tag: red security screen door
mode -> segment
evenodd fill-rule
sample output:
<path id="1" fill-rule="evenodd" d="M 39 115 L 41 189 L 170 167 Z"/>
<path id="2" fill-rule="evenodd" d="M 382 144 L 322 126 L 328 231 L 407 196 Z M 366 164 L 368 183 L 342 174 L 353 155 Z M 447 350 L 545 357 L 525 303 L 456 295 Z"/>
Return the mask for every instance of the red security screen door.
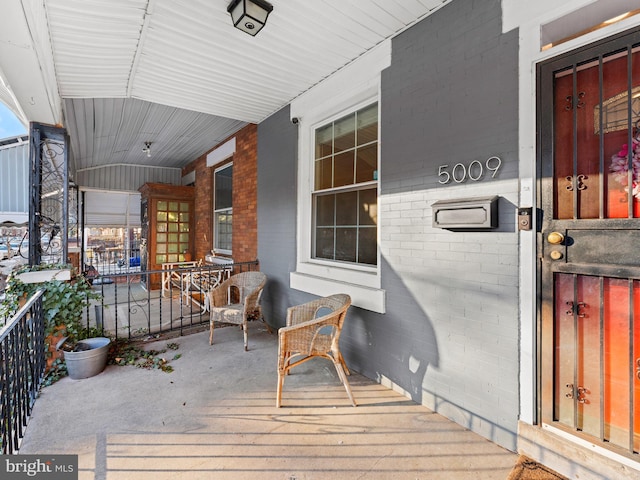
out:
<path id="1" fill-rule="evenodd" d="M 543 422 L 638 460 L 640 448 L 640 32 L 625 34 L 541 64 L 538 69 L 539 201 L 542 223 L 538 239 L 540 260 L 541 409 Z"/>

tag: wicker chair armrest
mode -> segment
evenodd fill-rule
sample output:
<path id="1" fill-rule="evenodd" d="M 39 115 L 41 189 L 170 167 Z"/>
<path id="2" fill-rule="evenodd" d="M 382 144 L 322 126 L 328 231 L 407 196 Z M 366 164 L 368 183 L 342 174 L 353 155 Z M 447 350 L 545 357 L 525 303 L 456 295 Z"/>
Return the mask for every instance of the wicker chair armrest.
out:
<path id="1" fill-rule="evenodd" d="M 294 325 L 280 328 L 278 332 L 279 336 L 279 344 L 281 351 L 291 351 L 308 352 L 314 350 L 314 344 L 321 330 L 331 327 L 332 329 L 330 336 L 333 338 L 336 334 L 339 323 L 339 313 L 328 315 L 301 323 Z M 326 332 L 321 338 L 325 338 Z"/>
<path id="2" fill-rule="evenodd" d="M 209 291 L 209 298 L 211 307 L 220 307 L 224 306 L 228 304 L 228 289 L 226 285 L 219 285 Z"/>
<path id="3" fill-rule="evenodd" d="M 263 284 L 245 297 L 244 306 L 245 313 L 249 313 L 256 309 L 258 305 L 261 295 L 263 288 Z"/>
<path id="4" fill-rule="evenodd" d="M 338 314 L 332 314 L 317 318 L 313 319 L 297 324 L 280 328 L 281 329 L 277 330 L 283 334 L 289 334 L 290 332 L 303 331 L 315 331 L 323 327 L 328 325 L 333 326 L 337 326 L 338 322 Z"/>

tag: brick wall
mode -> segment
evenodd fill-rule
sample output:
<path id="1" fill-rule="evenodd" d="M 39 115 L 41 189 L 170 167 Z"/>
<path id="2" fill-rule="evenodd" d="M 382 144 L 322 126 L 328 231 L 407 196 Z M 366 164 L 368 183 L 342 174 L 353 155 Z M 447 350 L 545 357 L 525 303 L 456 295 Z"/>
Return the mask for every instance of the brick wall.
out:
<path id="1" fill-rule="evenodd" d="M 255 260 L 257 256 L 257 127 L 254 123 L 246 127 L 236 135 L 236 152 L 233 158 L 233 248 L 233 259 L 239 262 Z"/>
<path id="2" fill-rule="evenodd" d="M 218 146 L 217 145 L 184 168 L 182 172 L 183 176 L 195 170 L 195 258 L 199 259 L 210 253 L 213 247 L 213 172 L 217 167 L 233 161 L 233 238 L 232 242 L 233 259 L 238 262 L 251 261 L 257 259 L 257 125 L 249 124 L 231 137 L 219 143 L 222 144 L 234 137 L 236 138 L 236 151 L 232 158 L 210 167 L 206 167 L 206 156 Z"/>
<path id="3" fill-rule="evenodd" d="M 195 170 L 196 172 L 195 178 L 194 213 L 195 217 L 194 226 L 195 230 L 194 255 L 194 259 L 200 259 L 210 252 L 212 245 L 212 203 L 213 168 L 206 168 L 206 154 L 190 164 L 189 169 L 182 174 Z"/>

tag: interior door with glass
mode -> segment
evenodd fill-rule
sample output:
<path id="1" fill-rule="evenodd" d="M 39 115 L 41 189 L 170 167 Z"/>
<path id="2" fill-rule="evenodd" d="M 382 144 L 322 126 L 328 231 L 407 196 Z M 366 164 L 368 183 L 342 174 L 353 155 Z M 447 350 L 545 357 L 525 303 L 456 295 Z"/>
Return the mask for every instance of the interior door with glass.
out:
<path id="1" fill-rule="evenodd" d="M 539 204 L 541 222 L 538 240 L 540 289 L 541 409 L 543 422 L 638 460 L 640 448 L 640 177 L 640 33 L 633 31 L 541 64 L 538 68 Z"/>

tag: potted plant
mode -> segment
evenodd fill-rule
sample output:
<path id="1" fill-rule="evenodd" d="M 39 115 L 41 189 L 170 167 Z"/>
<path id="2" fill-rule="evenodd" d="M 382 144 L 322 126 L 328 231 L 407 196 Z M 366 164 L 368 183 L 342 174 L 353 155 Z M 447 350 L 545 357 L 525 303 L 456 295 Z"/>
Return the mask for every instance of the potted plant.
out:
<path id="1" fill-rule="evenodd" d="M 7 312 L 15 311 L 20 307 L 20 302 L 29 297 L 42 287 L 45 291 L 43 297 L 43 307 L 45 327 L 45 341 L 48 349 L 47 370 L 55 369 L 60 363 L 60 359 L 64 358 L 69 375 L 73 378 L 85 378 L 101 372 L 105 368 L 109 341 L 108 337 L 100 337 L 95 328 L 89 328 L 83 321 L 83 315 L 92 300 L 100 299 L 101 295 L 93 291 L 89 282 L 69 265 L 54 264 L 23 267 L 12 274 L 7 282 L 6 296 L 1 307 Z"/>

